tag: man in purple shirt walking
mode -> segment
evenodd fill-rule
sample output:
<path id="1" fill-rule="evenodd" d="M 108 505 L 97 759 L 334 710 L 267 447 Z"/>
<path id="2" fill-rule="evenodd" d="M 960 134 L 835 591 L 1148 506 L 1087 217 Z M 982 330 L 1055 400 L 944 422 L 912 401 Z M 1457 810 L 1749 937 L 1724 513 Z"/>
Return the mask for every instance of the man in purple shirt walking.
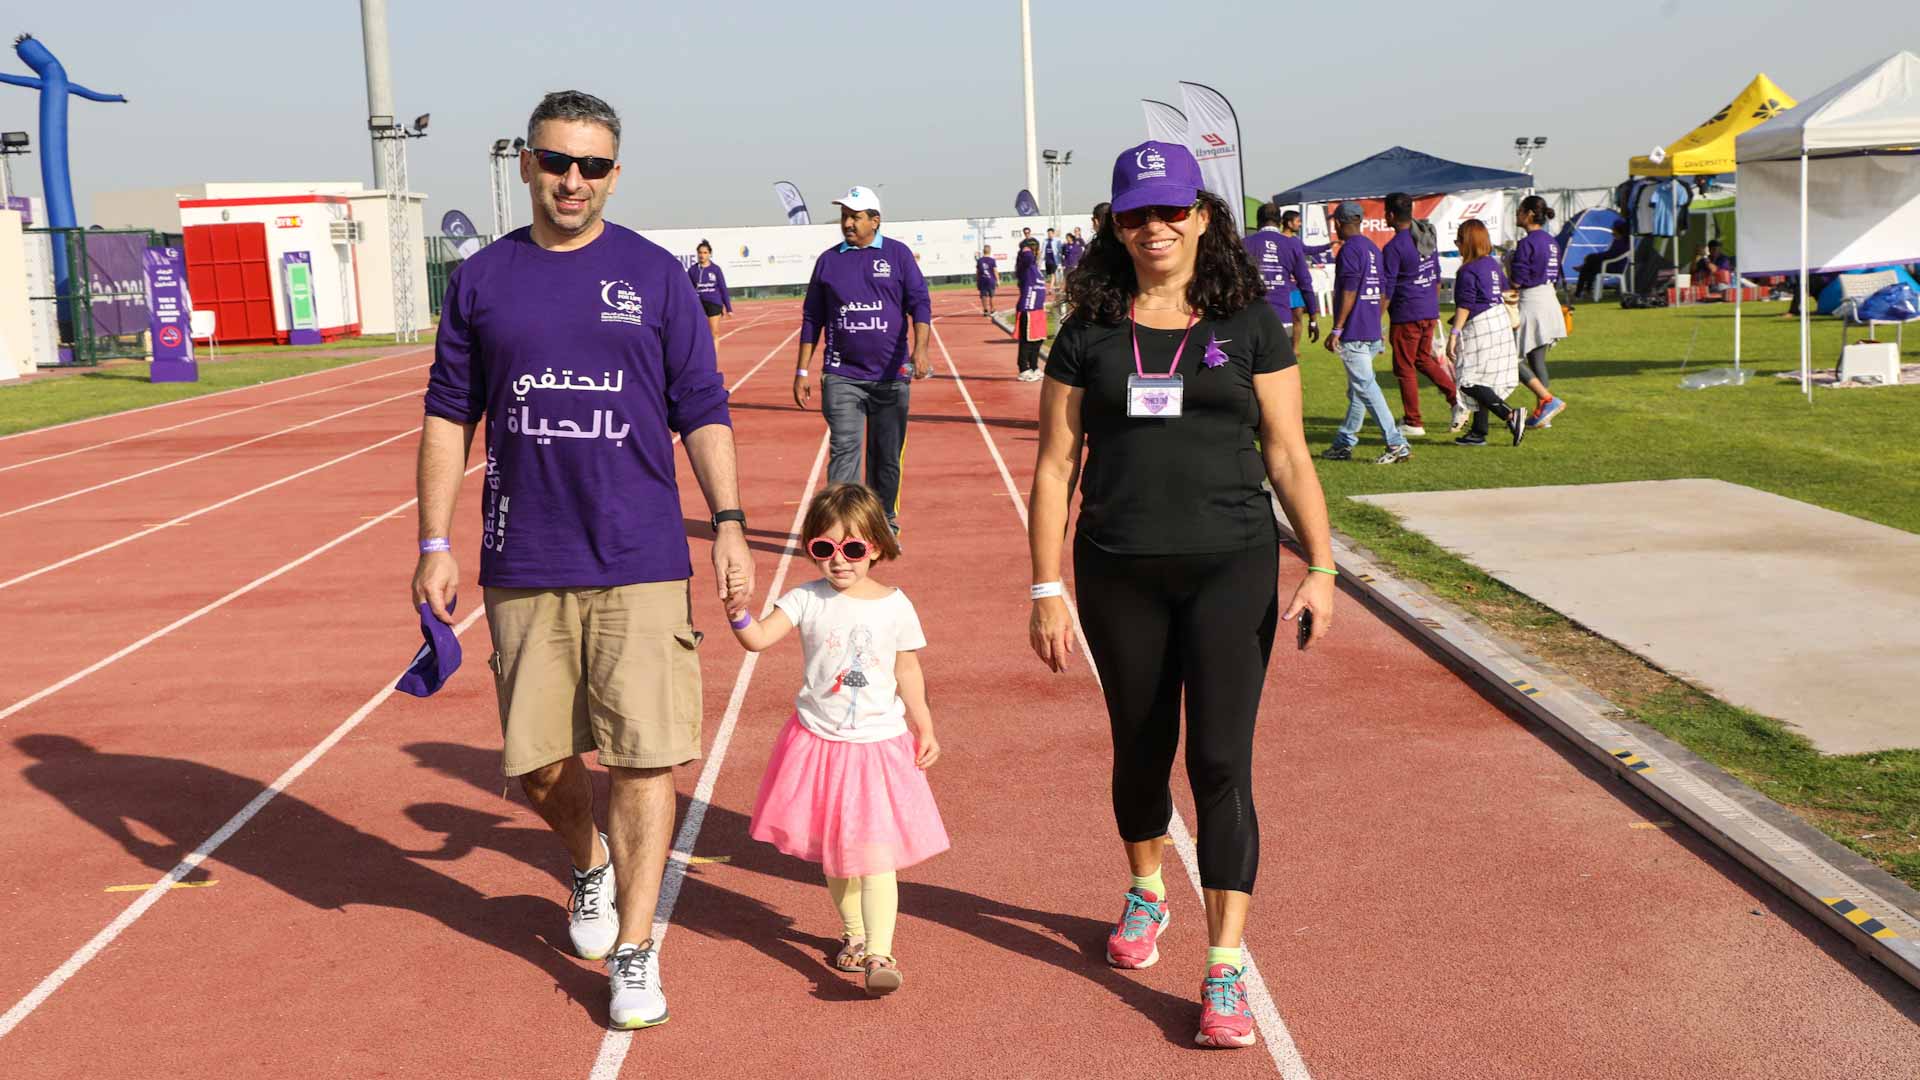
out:
<path id="1" fill-rule="evenodd" d="M 852 483 L 860 481 L 863 442 L 866 456 L 865 483 L 876 492 L 896 533 L 911 380 L 931 375 L 931 366 L 918 358 L 925 352 L 931 320 L 929 290 L 912 251 L 900 241 L 880 235 L 881 209 L 878 197 L 868 188 L 855 186 L 837 201 L 844 242 L 823 252 L 816 262 L 804 302 L 793 393 L 796 406 L 806 408 L 813 389 L 809 367 L 823 331 L 827 337 L 821 369 L 821 405 L 830 429 L 829 482 Z"/>
<path id="2" fill-rule="evenodd" d="M 1469 414 L 1461 405 L 1455 382 L 1432 348 L 1439 312 L 1438 290 L 1440 274 L 1437 238 L 1432 224 L 1414 219 L 1412 196 L 1397 192 L 1388 195 L 1384 202 L 1387 223 L 1396 233 L 1382 250 L 1383 285 L 1389 298 L 1393 368 L 1403 403 L 1401 431 L 1411 438 L 1425 435 L 1419 399 L 1418 375 L 1424 374 L 1445 394 L 1452 411 L 1451 426 L 1454 431 L 1464 426 Z"/>
<path id="3" fill-rule="evenodd" d="M 690 591 L 691 565 L 675 472 L 673 436 L 678 434 L 714 516 L 713 562 L 721 600 L 752 595 L 753 569 L 740 510 L 728 402 L 706 316 L 678 257 L 601 216 L 618 178 L 619 118 L 603 100 L 571 90 L 546 95 L 531 116 L 519 172 L 531 193 L 532 222 L 467 259 L 450 277 L 429 380 L 417 466 L 420 554 L 411 589 L 415 605 L 450 624 L 460 577 L 449 540 L 471 440 L 483 418 L 486 428 L 480 571 L 504 741 L 503 765 L 570 853 L 573 869 L 569 932 L 582 958 L 607 960 L 614 1028 L 645 1028 L 668 1020 L 651 931 L 675 815 L 674 767 L 699 757 L 701 687 Z M 608 835 L 595 830 L 592 784 L 580 754 L 594 749 L 611 776 Z"/>
<path id="4" fill-rule="evenodd" d="M 1327 460 L 1349 460 L 1369 411 L 1381 428 L 1388 448 L 1374 462 L 1385 466 L 1410 459 L 1410 447 L 1394 422 L 1392 412 L 1377 384 L 1372 359 L 1384 349 L 1381 340 L 1381 305 L 1383 293 L 1380 249 L 1362 233 L 1363 208 L 1356 202 L 1342 202 L 1335 211 L 1336 231 L 1342 243 L 1337 257 L 1334 296 L 1337 317 L 1325 343 L 1326 349 L 1339 355 L 1346 370 L 1348 385 L 1348 411 L 1329 448 L 1320 455 Z"/>

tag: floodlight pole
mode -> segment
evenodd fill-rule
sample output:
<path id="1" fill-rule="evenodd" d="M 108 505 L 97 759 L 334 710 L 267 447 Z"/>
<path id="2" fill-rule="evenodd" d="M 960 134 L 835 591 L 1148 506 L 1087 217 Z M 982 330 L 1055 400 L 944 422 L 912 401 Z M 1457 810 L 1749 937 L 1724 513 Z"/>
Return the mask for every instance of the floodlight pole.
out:
<path id="1" fill-rule="evenodd" d="M 387 19 L 387 0 L 360 0 L 362 20 L 364 58 L 369 116 L 394 116 Z M 388 190 L 387 153 L 377 133 L 373 140 L 373 162 L 374 188 Z"/>
<path id="2" fill-rule="evenodd" d="M 1026 168 L 1026 190 L 1030 192 L 1039 187 L 1038 158 L 1030 5 L 1030 0 L 1020 0 L 1024 97 Z"/>

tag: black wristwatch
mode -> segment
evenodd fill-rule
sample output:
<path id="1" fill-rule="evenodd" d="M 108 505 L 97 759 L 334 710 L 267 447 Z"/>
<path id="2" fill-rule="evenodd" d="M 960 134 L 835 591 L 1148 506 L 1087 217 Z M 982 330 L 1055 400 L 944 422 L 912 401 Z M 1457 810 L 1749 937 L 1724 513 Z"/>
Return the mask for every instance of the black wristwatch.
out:
<path id="1" fill-rule="evenodd" d="M 716 533 L 721 524 L 727 522 L 738 522 L 744 530 L 746 519 L 743 511 L 739 509 L 727 509 L 715 513 L 711 519 L 711 525 Z"/>

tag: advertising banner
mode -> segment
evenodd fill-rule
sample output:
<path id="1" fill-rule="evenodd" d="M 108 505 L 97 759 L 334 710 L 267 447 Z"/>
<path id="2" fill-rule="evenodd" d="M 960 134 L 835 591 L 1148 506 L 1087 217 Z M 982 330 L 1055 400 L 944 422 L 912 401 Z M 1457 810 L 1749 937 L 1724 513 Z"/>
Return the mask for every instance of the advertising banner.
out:
<path id="1" fill-rule="evenodd" d="M 796 185 L 788 181 L 779 181 L 774 184 L 774 190 L 790 225 L 811 225 L 810 215 L 799 190 Z"/>
<path id="2" fill-rule="evenodd" d="M 1016 215 L 1023 217 L 1036 217 L 1040 215 L 1040 210 L 1036 200 L 1030 191 L 1022 189 L 1017 193 L 1014 203 Z"/>
<path id="3" fill-rule="evenodd" d="M 282 284 L 287 306 L 287 322 L 289 329 L 289 345 L 316 345 L 323 341 L 319 331 L 314 296 L 311 253 L 306 251 L 289 251 L 282 255 Z"/>
<path id="4" fill-rule="evenodd" d="M 1201 84 L 1181 81 L 1180 85 L 1187 124 L 1185 142 L 1198 161 L 1206 190 L 1221 197 L 1235 216 L 1236 229 L 1244 231 L 1244 186 L 1241 137 L 1236 115 L 1227 100 L 1217 91 Z"/>
<path id="5" fill-rule="evenodd" d="M 198 382 L 198 372 L 193 349 L 190 321 L 191 303 L 186 284 L 184 258 L 180 248 L 145 248 L 142 253 L 142 270 L 149 302 L 148 308 L 153 360 L 150 375 L 150 382 Z"/>
<path id="6" fill-rule="evenodd" d="M 1180 110 L 1169 104 L 1144 98 L 1141 102 L 1146 122 L 1147 138 L 1154 141 L 1169 142 L 1185 145 L 1188 127 L 1187 117 Z"/>

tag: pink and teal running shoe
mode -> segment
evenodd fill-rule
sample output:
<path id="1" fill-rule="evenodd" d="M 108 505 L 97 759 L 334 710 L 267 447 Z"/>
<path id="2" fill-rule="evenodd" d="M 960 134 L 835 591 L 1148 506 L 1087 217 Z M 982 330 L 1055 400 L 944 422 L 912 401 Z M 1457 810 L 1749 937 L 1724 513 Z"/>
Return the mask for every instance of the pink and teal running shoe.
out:
<path id="1" fill-rule="evenodd" d="M 1241 971 L 1225 963 L 1212 965 L 1203 981 L 1202 992 L 1203 1009 L 1195 1041 L 1198 1045 L 1222 1048 L 1250 1047 L 1255 1041 L 1253 1015 L 1247 1001 L 1247 992 Z"/>
<path id="2" fill-rule="evenodd" d="M 1157 940 L 1168 924 L 1170 915 L 1167 902 L 1149 891 L 1132 887 L 1125 895 L 1126 907 L 1107 942 L 1107 957 L 1110 964 L 1122 969 L 1141 969 L 1153 965 L 1159 958 Z"/>

